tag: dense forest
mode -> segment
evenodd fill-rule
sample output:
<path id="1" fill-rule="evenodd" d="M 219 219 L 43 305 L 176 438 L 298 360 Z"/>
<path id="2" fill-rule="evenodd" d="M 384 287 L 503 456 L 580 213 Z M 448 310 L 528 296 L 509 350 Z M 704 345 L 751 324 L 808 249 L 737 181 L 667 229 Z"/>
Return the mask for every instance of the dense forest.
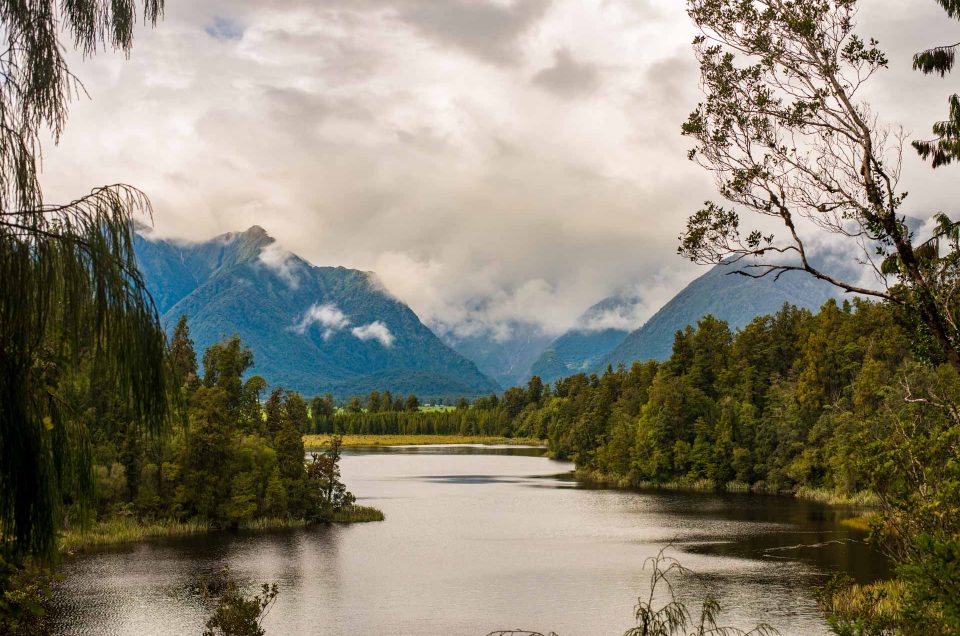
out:
<path id="1" fill-rule="evenodd" d="M 648 361 L 594 375 L 576 375 L 547 386 L 534 377 L 527 385 L 444 412 L 364 411 L 357 406 L 313 420 L 321 432 L 480 434 L 545 438 L 554 456 L 575 461 L 581 477 L 629 486 L 663 485 L 777 492 L 812 492 L 841 499 L 868 492 L 877 512 L 868 516 L 872 542 L 897 564 L 898 578 L 865 587 L 836 585 L 823 601 L 837 631 L 844 634 L 949 633 L 960 625 L 960 580 L 956 570 L 960 555 L 956 538 L 960 524 L 960 375 L 928 340 L 914 318 L 893 304 L 855 300 L 840 304 L 830 299 L 817 314 L 785 305 L 776 315 L 759 317 L 737 332 L 710 316 L 676 334 L 671 357 L 663 363 Z"/>
<path id="2" fill-rule="evenodd" d="M 182 405 L 186 421 L 163 436 L 144 436 L 134 427 L 129 426 L 130 414 L 98 386 L 97 375 L 86 376 L 79 382 L 72 411 L 84 413 L 91 444 L 98 518 L 127 512 L 145 520 L 171 519 L 199 521 L 218 527 L 237 526 L 260 518 L 314 520 L 328 518 L 353 500 L 331 500 L 323 495 L 336 480 L 325 454 L 318 454 L 306 465 L 302 432 L 308 428 L 308 406 L 299 394 L 276 388 L 265 396 L 266 383 L 259 375 L 243 380 L 244 373 L 254 364 L 253 354 L 236 336 L 206 349 L 200 369 L 185 318 L 178 323 L 170 345 L 174 376 L 182 380 L 178 402 Z"/>

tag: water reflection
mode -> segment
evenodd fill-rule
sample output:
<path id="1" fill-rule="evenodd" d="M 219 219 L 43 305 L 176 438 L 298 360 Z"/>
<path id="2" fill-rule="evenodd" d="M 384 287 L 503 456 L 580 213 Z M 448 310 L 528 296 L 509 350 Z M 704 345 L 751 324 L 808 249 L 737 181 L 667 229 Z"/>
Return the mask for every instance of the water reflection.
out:
<path id="1" fill-rule="evenodd" d="M 264 581 L 278 581 L 282 592 L 266 623 L 270 634 L 484 634 L 494 629 L 524 627 L 570 635 L 618 634 L 631 624 L 632 608 L 646 583 L 643 561 L 671 541 L 677 545 L 682 564 L 698 572 L 728 610 L 728 622 L 745 626 L 767 620 L 786 634 L 825 634 L 811 592 L 831 571 L 844 570 L 865 581 L 882 573 L 885 567 L 861 542 L 863 536 L 838 524 L 853 512 L 775 497 L 689 493 L 644 493 L 580 487 L 566 478 L 572 466 L 543 457 L 543 449 L 515 448 L 420 447 L 350 450 L 343 459 L 343 476 L 362 504 L 380 507 L 388 518 L 384 523 L 259 533 L 223 534 L 159 542 L 84 556 L 65 563 L 66 577 L 59 587 L 55 629 L 61 634 L 199 634 L 208 609 L 193 591 L 196 580 L 227 565 L 251 588 Z M 680 594 L 699 594 L 693 582 L 679 586 Z"/>

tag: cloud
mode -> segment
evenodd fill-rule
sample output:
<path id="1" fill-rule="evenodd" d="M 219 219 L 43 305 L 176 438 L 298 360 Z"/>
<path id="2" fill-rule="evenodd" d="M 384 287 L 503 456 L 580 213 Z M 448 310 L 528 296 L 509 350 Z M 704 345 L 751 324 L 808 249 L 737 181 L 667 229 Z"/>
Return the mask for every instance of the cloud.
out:
<path id="1" fill-rule="evenodd" d="M 328 341 L 336 332 L 346 328 L 351 324 L 349 319 L 339 310 L 335 304 L 318 304 L 311 305 L 300 321 L 292 328 L 296 333 L 303 334 L 311 325 L 319 325 L 323 330 L 323 338 Z"/>
<path id="2" fill-rule="evenodd" d="M 77 53 L 69 61 L 93 99 L 72 102 L 69 122 L 59 145 L 45 147 L 43 181 L 48 201 L 70 201 L 98 184 L 134 183 L 152 198 L 156 237 L 199 239 L 260 224 L 288 250 L 313 263 L 377 272 L 384 285 L 437 331 L 507 334 L 514 324 L 534 324 L 550 335 L 568 329 L 594 303 L 625 290 L 644 299 L 647 315 L 704 270 L 676 256 L 677 236 L 705 199 L 718 199 L 711 176 L 685 158 L 690 143 L 678 131 L 701 97 L 690 42 L 696 33 L 678 0 L 332 0 L 207 0 L 167 0 L 164 20 L 154 29 L 139 28 L 131 57 L 103 54 L 86 61 Z M 911 53 L 947 37 L 956 27 L 936 4 L 876 0 L 861 7 L 859 33 L 878 36 L 891 57 L 891 69 L 876 75 L 864 96 L 883 120 L 901 122 L 917 136 L 929 135 L 930 123 L 944 117 L 951 82 L 911 71 Z M 902 185 L 911 192 L 902 212 L 922 219 L 939 210 L 956 215 L 960 183 L 944 170 L 932 171 L 908 151 Z M 263 253 L 264 261 L 297 285 L 297 261 L 279 250 Z M 220 18 L 232 23 L 214 32 L 240 39 L 219 40 L 204 30 Z M 603 98 L 557 99 L 557 95 L 589 96 L 590 72 L 594 68 L 599 80 L 590 90 Z"/>
<path id="3" fill-rule="evenodd" d="M 517 41 L 544 13 L 549 5 L 548 0 L 516 0 L 506 3 L 487 0 L 447 0 L 440 2 L 433 0 L 421 0 L 400 11 L 401 19 L 416 28 L 426 36 L 442 44 L 449 45 L 498 65 L 511 65 L 519 62 L 522 53 Z"/>
<path id="4" fill-rule="evenodd" d="M 276 244 L 271 244 L 261 250 L 258 257 L 259 262 L 276 273 L 292 289 L 298 289 L 300 282 L 298 274 L 302 264 L 298 258 L 293 254 L 281 248 Z"/>
<path id="5" fill-rule="evenodd" d="M 355 337 L 363 341 L 376 340 L 380 342 L 383 346 L 388 348 L 392 346 L 395 338 L 386 325 L 380 321 L 376 321 L 368 324 L 353 328 L 351 332 Z"/>
<path id="6" fill-rule="evenodd" d="M 533 84 L 537 85 L 562 97 L 570 98 L 583 96 L 592 93 L 599 84 L 599 73 L 597 68 L 589 64 L 577 62 L 566 48 L 556 49 L 553 65 L 542 70 L 535 74 L 532 79 Z"/>

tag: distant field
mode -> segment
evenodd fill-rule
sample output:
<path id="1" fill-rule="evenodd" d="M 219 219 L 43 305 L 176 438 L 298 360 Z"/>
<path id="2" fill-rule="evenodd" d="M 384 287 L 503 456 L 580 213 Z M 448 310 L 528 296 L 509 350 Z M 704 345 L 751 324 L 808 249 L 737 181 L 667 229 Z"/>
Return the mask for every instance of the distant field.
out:
<path id="1" fill-rule="evenodd" d="M 432 405 L 428 406 L 423 406 L 419 407 L 419 412 L 444 412 L 453 411 L 457 408 L 453 406 L 442 405 Z"/>
<path id="2" fill-rule="evenodd" d="M 376 446 L 459 444 L 505 445 L 544 445 L 546 441 L 533 438 L 516 438 L 472 436 L 429 435 L 343 435 L 344 446 L 351 447 Z M 319 448 L 329 443 L 330 435 L 305 435 L 303 439 L 306 448 Z"/>

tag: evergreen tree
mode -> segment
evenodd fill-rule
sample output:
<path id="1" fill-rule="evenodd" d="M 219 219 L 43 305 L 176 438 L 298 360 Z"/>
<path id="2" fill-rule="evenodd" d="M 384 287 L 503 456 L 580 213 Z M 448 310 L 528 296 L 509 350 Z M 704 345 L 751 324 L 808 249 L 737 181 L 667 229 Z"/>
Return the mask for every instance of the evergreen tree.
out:
<path id="1" fill-rule="evenodd" d="M 194 387 L 198 381 L 197 374 L 198 369 L 197 358 L 193 340 L 191 339 L 186 315 L 182 315 L 175 328 L 170 344 L 170 354 L 172 366 L 178 380 L 183 386 Z"/>

